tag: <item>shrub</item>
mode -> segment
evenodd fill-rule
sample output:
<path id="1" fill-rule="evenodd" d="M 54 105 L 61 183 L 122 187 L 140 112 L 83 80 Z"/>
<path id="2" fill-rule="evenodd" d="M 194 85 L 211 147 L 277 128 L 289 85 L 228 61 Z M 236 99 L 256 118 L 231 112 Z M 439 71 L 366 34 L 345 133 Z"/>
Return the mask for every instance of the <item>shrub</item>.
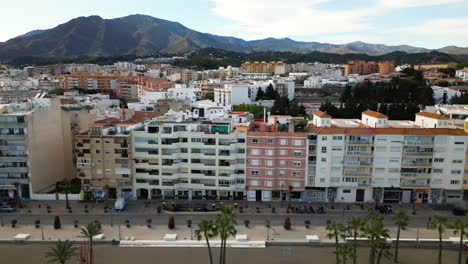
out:
<path id="1" fill-rule="evenodd" d="M 309 228 L 311 223 L 310 220 L 306 220 L 304 221 L 306 228 Z"/>
<path id="2" fill-rule="evenodd" d="M 246 228 L 248 228 L 250 224 L 250 220 L 244 220 L 244 224 Z"/>
<path id="3" fill-rule="evenodd" d="M 146 220 L 147 224 L 147 227 L 150 228 L 151 228 L 152 219 L 148 219 Z"/>
<path id="4" fill-rule="evenodd" d="M 291 228 L 291 222 L 290 217 L 287 217 L 285 220 L 284 224 L 284 228 L 287 230 L 290 230 Z"/>
<path id="5" fill-rule="evenodd" d="M 17 220 L 15 219 L 14 218 L 11 222 L 11 223 L 12 228 L 15 228 L 17 223 Z"/>
<path id="6" fill-rule="evenodd" d="M 188 219 L 187 222 L 187 227 L 189 227 L 190 228 L 192 224 L 192 220 L 190 219 Z"/>
<path id="7" fill-rule="evenodd" d="M 126 227 L 129 228 L 130 228 L 130 221 L 129 220 L 125 220 Z"/>
<path id="8" fill-rule="evenodd" d="M 59 216 L 55 216 L 54 221 L 54 229 L 59 229 L 61 228 L 61 224 Z"/>
<path id="9" fill-rule="evenodd" d="M 172 230 L 173 229 L 175 228 L 175 220 L 173 216 L 170 216 L 168 222 L 168 228 Z"/>
<path id="10" fill-rule="evenodd" d="M 74 227 L 77 228 L 78 228 L 78 225 L 79 221 L 78 220 L 74 220 Z"/>
<path id="11" fill-rule="evenodd" d="M 35 223 L 35 227 L 38 228 L 40 227 L 40 220 L 36 220 Z"/>

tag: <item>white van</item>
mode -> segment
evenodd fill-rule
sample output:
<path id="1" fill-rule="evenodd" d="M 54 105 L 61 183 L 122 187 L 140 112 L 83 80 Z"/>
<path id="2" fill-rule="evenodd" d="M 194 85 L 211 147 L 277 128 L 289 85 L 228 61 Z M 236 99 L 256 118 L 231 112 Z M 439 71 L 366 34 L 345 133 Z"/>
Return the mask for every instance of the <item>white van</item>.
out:
<path id="1" fill-rule="evenodd" d="M 119 198 L 115 201 L 115 205 L 114 206 L 116 211 L 123 211 L 125 207 L 125 199 L 123 198 Z"/>

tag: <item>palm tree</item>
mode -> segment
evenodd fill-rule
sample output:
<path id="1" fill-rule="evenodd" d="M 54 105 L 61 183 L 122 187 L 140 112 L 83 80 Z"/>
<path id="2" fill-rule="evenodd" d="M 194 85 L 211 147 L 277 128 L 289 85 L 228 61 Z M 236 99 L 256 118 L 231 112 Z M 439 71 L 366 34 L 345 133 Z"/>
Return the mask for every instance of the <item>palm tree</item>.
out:
<path id="1" fill-rule="evenodd" d="M 374 189 L 374 197 L 375 203 L 375 207 L 376 209 L 380 201 L 382 195 L 383 189 L 384 188 L 378 187 Z"/>
<path id="2" fill-rule="evenodd" d="M 348 229 L 352 231 L 353 239 L 353 264 L 356 264 L 357 262 L 357 253 L 356 255 L 357 247 L 357 237 L 360 236 L 359 232 L 361 232 L 365 224 L 365 221 L 361 218 L 356 217 L 352 217 L 352 219 L 348 221 Z"/>
<path id="3" fill-rule="evenodd" d="M 99 234 L 99 229 L 97 224 L 93 223 L 89 223 L 86 227 L 81 229 L 81 233 L 83 236 L 84 237 L 88 239 L 89 243 L 88 246 L 89 244 L 89 264 L 93 264 L 93 237 Z"/>
<path id="4" fill-rule="evenodd" d="M 434 219 L 431 225 L 431 229 L 436 230 L 438 231 L 439 237 L 438 256 L 438 263 L 441 264 L 442 262 L 442 236 L 444 232 L 445 232 L 448 225 L 448 218 L 445 216 L 434 216 Z"/>
<path id="5" fill-rule="evenodd" d="M 73 247 L 73 243 L 68 240 L 64 241 L 59 240 L 55 246 L 51 247 L 49 251 L 45 253 L 45 257 L 49 259 L 46 263 L 55 263 L 64 264 L 74 256 L 78 255 L 77 254 L 76 252 L 77 248 Z"/>
<path id="6" fill-rule="evenodd" d="M 330 186 L 329 191 L 331 191 L 332 195 L 331 196 L 331 201 L 332 203 L 331 208 L 333 209 L 335 208 L 335 204 L 336 194 L 337 190 L 336 187 L 331 187 Z"/>
<path id="7" fill-rule="evenodd" d="M 385 233 L 386 233 L 388 237 L 388 232 L 387 230 L 383 228 L 383 217 L 375 211 L 373 209 L 369 214 L 367 223 L 363 230 L 366 235 L 370 241 L 371 247 L 370 246 L 369 262 L 370 264 L 374 264 L 375 262 L 376 246 L 376 240 L 385 235 Z"/>
<path id="8" fill-rule="evenodd" d="M 215 225 L 216 227 L 216 231 L 219 235 L 221 239 L 220 258 L 220 264 L 226 264 L 226 242 L 228 237 L 236 234 L 235 224 L 236 224 L 235 218 L 235 214 L 233 210 L 232 206 L 223 206 L 221 210 L 221 214 L 218 218 Z"/>
<path id="9" fill-rule="evenodd" d="M 467 228 L 468 228 L 467 222 L 460 219 L 456 219 L 452 225 L 450 227 L 454 229 L 453 232 L 454 235 L 458 235 L 460 236 L 459 245 L 458 260 L 458 264 L 461 264 L 462 262 L 463 241 L 463 238 L 468 234 L 468 230 L 464 230 Z"/>
<path id="10" fill-rule="evenodd" d="M 377 264 L 379 264 L 381 263 L 382 255 L 384 258 L 388 258 L 388 259 L 392 257 L 392 253 L 390 251 L 390 246 L 386 244 L 386 239 L 389 238 L 388 232 L 383 236 L 376 239 L 376 244 L 377 260 Z"/>
<path id="11" fill-rule="evenodd" d="M 352 248 L 351 248 L 346 244 L 341 244 L 338 249 L 338 254 L 341 258 L 341 264 L 347 264 L 349 259 L 352 257 L 353 257 L 353 252 Z"/>
<path id="12" fill-rule="evenodd" d="M 336 263 L 339 264 L 339 239 L 345 237 L 345 227 L 341 224 L 335 222 L 331 222 L 333 223 L 328 224 L 326 228 L 327 231 L 329 231 L 328 235 L 327 233 L 327 238 L 336 240 L 335 241 L 335 247 Z"/>
<path id="13" fill-rule="evenodd" d="M 248 208 L 248 198 L 249 186 L 247 185 L 245 185 L 246 198 L 245 199 L 245 208 Z"/>
<path id="14" fill-rule="evenodd" d="M 398 256 L 399 244 L 400 234 L 401 230 L 405 230 L 408 225 L 409 216 L 403 211 L 399 210 L 401 211 L 396 211 L 395 215 L 396 215 L 395 225 L 397 226 L 397 233 L 395 249 L 394 258 L 394 262 L 397 263 L 398 263 Z"/>
<path id="15" fill-rule="evenodd" d="M 66 179 L 59 183 L 60 192 L 65 194 L 66 202 L 66 209 L 70 209 L 68 196 L 72 191 L 72 187 L 73 188 L 71 181 L 67 179 Z"/>
<path id="16" fill-rule="evenodd" d="M 293 186 L 291 185 L 289 185 L 288 188 L 289 197 L 288 198 L 288 208 L 292 207 L 291 206 L 291 194 L 293 190 Z"/>
<path id="17" fill-rule="evenodd" d="M 20 192 L 20 186 L 21 186 L 19 182 L 14 182 L 13 184 L 16 190 L 16 200 L 18 208 L 23 208 L 22 203 Z"/>
<path id="18" fill-rule="evenodd" d="M 207 244 L 210 262 L 210 264 L 213 264 L 213 260 L 212 255 L 209 239 L 215 236 L 216 234 L 216 229 L 212 221 L 210 220 L 201 220 L 203 221 L 198 224 L 198 229 L 196 229 L 194 233 L 197 240 L 202 240 L 200 239 L 205 238 Z"/>

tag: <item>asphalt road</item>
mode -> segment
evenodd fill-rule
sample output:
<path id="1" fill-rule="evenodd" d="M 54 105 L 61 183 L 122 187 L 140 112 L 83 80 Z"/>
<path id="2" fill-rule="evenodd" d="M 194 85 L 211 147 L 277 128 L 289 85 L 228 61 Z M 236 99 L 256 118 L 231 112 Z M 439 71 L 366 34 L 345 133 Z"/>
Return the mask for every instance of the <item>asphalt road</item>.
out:
<path id="1" fill-rule="evenodd" d="M 42 214 L 28 214 L 8 213 L 0 214 L 0 218 L 5 225 L 9 225 L 12 219 L 16 219 L 19 225 L 34 225 L 35 220 L 40 220 L 41 224 L 52 225 L 56 215 L 60 217 L 62 225 L 73 225 L 74 221 L 78 220 L 81 225 L 98 219 L 102 224 L 110 224 L 112 220 L 113 225 L 124 225 L 126 220 L 129 220 L 132 225 L 146 225 L 146 219 L 152 219 L 152 225 L 166 225 L 170 215 L 174 215 L 176 224 L 181 225 L 185 225 L 188 219 L 192 219 L 192 223 L 195 225 L 204 219 L 216 219 L 216 213 L 165 213 L 157 214 L 155 209 L 155 214 L 137 214 L 122 212 L 116 212 L 104 214 Z M 368 212 L 346 211 L 331 211 L 324 214 L 276 214 L 238 213 L 236 218 L 239 225 L 243 225 L 244 220 L 249 220 L 252 225 L 263 225 L 266 219 L 270 220 L 272 225 L 279 225 L 283 224 L 286 217 L 290 217 L 293 225 L 303 225 L 305 220 L 309 220 L 312 226 L 325 226 L 327 220 L 346 223 L 352 216 L 365 217 Z M 410 215 L 409 228 L 420 228 L 427 227 L 428 215 Z M 384 215 L 384 224 L 387 226 L 393 226 L 394 218 L 393 214 Z M 450 216 L 448 220 L 452 221 L 458 217 Z"/>

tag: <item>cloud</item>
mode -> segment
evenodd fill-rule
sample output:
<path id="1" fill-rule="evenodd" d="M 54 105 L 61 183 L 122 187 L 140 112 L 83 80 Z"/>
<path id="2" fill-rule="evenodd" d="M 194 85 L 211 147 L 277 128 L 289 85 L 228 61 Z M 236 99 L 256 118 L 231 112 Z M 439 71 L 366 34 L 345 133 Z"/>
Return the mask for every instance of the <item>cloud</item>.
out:
<path id="1" fill-rule="evenodd" d="M 404 33 L 416 35 L 435 37 L 445 37 L 457 38 L 462 37 L 468 35 L 468 17 L 460 17 L 458 18 L 439 18 L 430 20 L 420 25 L 393 29 L 388 31 L 391 33 Z"/>
<path id="2" fill-rule="evenodd" d="M 378 5 L 379 7 L 386 8 L 394 9 L 407 8 L 418 7 L 429 6 L 444 5 L 464 2 L 466 0 L 379 0 Z"/>
<path id="3" fill-rule="evenodd" d="M 320 5 L 331 0 L 291 0 L 287 1 L 281 0 L 211 0 L 215 5 L 213 11 L 215 15 L 229 19 L 238 23 L 239 32 L 244 32 L 244 37 L 251 39 L 258 39 L 268 37 L 289 37 L 316 36 L 326 34 L 349 33 L 363 32 L 373 29 L 367 18 L 376 15 L 375 9 L 367 7 L 359 9 L 333 10 L 325 10 L 320 8 Z"/>

